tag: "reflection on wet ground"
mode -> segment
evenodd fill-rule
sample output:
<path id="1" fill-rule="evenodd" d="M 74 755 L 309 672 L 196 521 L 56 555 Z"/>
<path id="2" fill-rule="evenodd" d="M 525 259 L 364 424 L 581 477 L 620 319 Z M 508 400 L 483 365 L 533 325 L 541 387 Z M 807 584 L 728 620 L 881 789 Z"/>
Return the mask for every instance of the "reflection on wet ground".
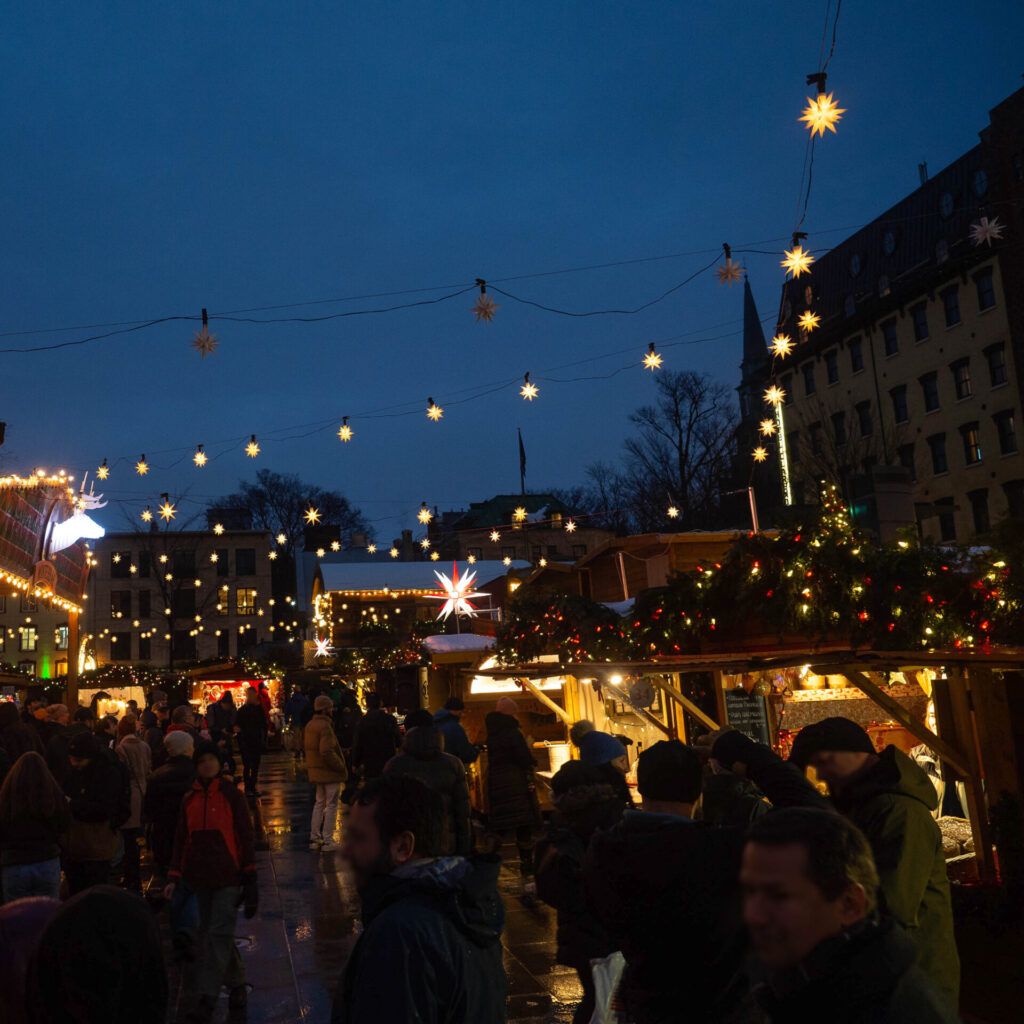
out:
<path id="1" fill-rule="evenodd" d="M 237 935 L 250 986 L 248 1020 L 254 1024 L 329 1023 L 332 997 L 342 969 L 355 941 L 359 906 L 355 887 L 338 852 L 316 854 L 307 850 L 312 794 L 303 772 L 297 771 L 291 754 L 281 752 L 265 756 L 261 769 L 259 810 L 266 834 L 265 849 L 257 855 L 260 884 L 260 910 L 251 922 L 239 917 Z M 508 1020 L 517 1024 L 552 1024 L 570 1021 L 581 992 L 574 971 L 555 962 L 555 914 L 547 906 L 525 907 L 518 896 L 520 886 L 514 846 L 508 846 L 500 885 L 506 905 L 507 923 L 503 940 L 510 992 Z M 227 1020 L 226 998 L 222 998 L 216 1021 Z M 173 968 L 172 986 L 180 988 L 179 971 Z M 182 999 L 178 1019 L 188 1007 Z"/>

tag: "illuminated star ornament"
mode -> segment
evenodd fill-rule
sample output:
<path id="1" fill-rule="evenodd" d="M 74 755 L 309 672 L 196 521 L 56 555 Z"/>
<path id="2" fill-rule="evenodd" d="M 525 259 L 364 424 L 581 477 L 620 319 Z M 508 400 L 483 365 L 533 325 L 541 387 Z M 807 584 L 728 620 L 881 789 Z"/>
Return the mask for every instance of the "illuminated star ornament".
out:
<path id="1" fill-rule="evenodd" d="M 771 348 L 773 353 L 776 357 L 783 358 L 792 352 L 793 344 L 790 338 L 784 334 L 779 334 L 772 339 Z"/>
<path id="2" fill-rule="evenodd" d="M 199 444 L 193 457 L 193 461 L 196 466 L 200 468 L 204 467 L 208 463 L 208 458 L 203 449 L 203 445 Z"/>
<path id="3" fill-rule="evenodd" d="M 718 266 L 716 270 L 716 275 L 720 284 L 726 284 L 731 288 L 732 284 L 742 280 L 744 269 L 740 263 L 732 260 L 730 247 L 727 244 L 722 246 L 725 254 L 725 260 L 724 264 Z"/>
<path id="4" fill-rule="evenodd" d="M 260 452 L 260 447 L 257 442 L 255 434 L 252 434 L 250 440 L 245 449 L 246 455 L 252 458 L 256 458 Z"/>
<path id="5" fill-rule="evenodd" d="M 991 247 L 992 243 L 1001 239 L 1004 228 L 998 218 L 981 217 L 979 222 L 970 226 L 971 240 L 975 246 L 987 245 Z"/>
<path id="6" fill-rule="evenodd" d="M 149 505 L 141 512 L 141 519 L 145 522 L 151 522 L 153 519 L 153 515 L 151 511 Z"/>
<path id="7" fill-rule="evenodd" d="M 534 398 L 538 396 L 539 390 L 536 385 L 530 382 L 528 371 L 524 377 L 524 384 L 520 390 L 520 394 L 524 399 L 532 402 Z"/>
<path id="8" fill-rule="evenodd" d="M 460 579 L 457 568 L 457 564 L 453 562 L 453 572 L 451 578 L 439 571 L 434 572 L 444 590 L 443 595 L 426 595 L 431 598 L 445 601 L 437 617 L 439 619 L 446 619 L 453 614 L 474 617 L 478 612 L 470 602 L 472 598 L 485 596 L 484 592 L 472 592 L 476 574 L 475 569 Z"/>
<path id="9" fill-rule="evenodd" d="M 108 464 L 108 460 L 105 458 L 97 470 L 97 477 L 101 480 L 106 480 L 109 476 L 110 470 Z"/>
<path id="10" fill-rule="evenodd" d="M 428 398 L 427 417 L 431 420 L 435 422 L 439 420 L 443 417 L 443 409 L 435 403 L 434 399 L 432 398 Z"/>
<path id="11" fill-rule="evenodd" d="M 400 552 L 397 547 L 392 547 L 389 552 L 389 555 L 393 558 L 397 558 Z"/>
<path id="12" fill-rule="evenodd" d="M 309 525 L 315 525 L 319 523 L 321 518 L 321 513 L 314 507 L 310 506 L 305 513 L 304 518 Z"/>
<path id="13" fill-rule="evenodd" d="M 785 259 L 779 264 L 787 270 L 787 276 L 791 275 L 794 279 L 807 272 L 814 261 L 814 257 L 807 251 L 803 249 L 799 241 L 794 241 L 792 250 L 784 250 Z"/>
<path id="14" fill-rule="evenodd" d="M 799 119 L 811 132 L 812 137 L 816 135 L 823 136 L 826 129 L 836 133 L 835 123 L 840 119 L 842 114 L 846 112 L 846 108 L 838 108 L 835 102 L 833 93 L 826 94 L 820 93 L 815 100 L 808 97 L 808 105 Z"/>
<path id="15" fill-rule="evenodd" d="M 420 541 L 420 546 L 425 550 L 430 548 L 430 542 L 429 538 L 425 537 Z"/>
<path id="16" fill-rule="evenodd" d="M 776 425 L 773 419 L 763 419 L 760 424 L 760 432 L 766 436 L 770 436 L 775 435 Z"/>
<path id="17" fill-rule="evenodd" d="M 512 560 L 510 556 L 505 556 L 503 559 L 503 563 L 506 567 L 510 565 Z"/>
<path id="18" fill-rule="evenodd" d="M 218 536 L 222 535 L 226 531 L 222 523 L 216 523 L 213 528 L 213 532 Z"/>
<path id="19" fill-rule="evenodd" d="M 348 425 L 348 418 L 347 416 L 343 418 L 342 426 L 339 428 L 338 433 L 339 439 L 343 442 L 348 442 L 352 439 L 353 433 L 352 429 Z"/>
<path id="20" fill-rule="evenodd" d="M 498 542 L 500 539 L 500 532 L 496 530 L 492 530 L 489 536 L 492 542 Z"/>
<path id="21" fill-rule="evenodd" d="M 149 468 L 145 458 L 144 453 L 140 458 L 135 467 L 135 471 L 140 475 L 145 475 L 149 472 Z"/>
<path id="22" fill-rule="evenodd" d="M 432 520 L 433 514 L 431 510 L 427 507 L 426 502 L 423 502 L 420 509 L 417 514 L 418 521 L 421 523 L 426 524 Z"/>
<path id="23" fill-rule="evenodd" d="M 777 386 L 773 385 L 765 391 L 764 400 L 775 406 L 781 405 L 785 398 L 785 391 Z"/>
<path id="24" fill-rule="evenodd" d="M 480 294 L 473 306 L 472 310 L 476 317 L 477 322 L 483 321 L 488 322 L 493 320 L 497 311 L 500 307 L 486 294 L 486 285 L 485 281 L 481 279 L 477 279 L 476 283 L 480 288 Z"/>
<path id="25" fill-rule="evenodd" d="M 161 517 L 165 522 L 175 518 L 176 510 L 174 506 L 169 502 L 169 498 L 167 494 L 163 494 L 163 501 L 159 509 L 159 513 Z"/>
<path id="26" fill-rule="evenodd" d="M 331 550 L 336 552 L 340 551 L 341 543 L 337 540 L 331 541 Z"/>
<path id="27" fill-rule="evenodd" d="M 653 341 L 649 345 L 649 349 L 643 360 L 643 366 L 653 372 L 662 366 L 663 361 L 663 357 L 657 353 Z"/>
<path id="28" fill-rule="evenodd" d="M 376 545 L 371 543 L 367 548 L 367 552 L 370 554 L 375 554 L 377 550 Z"/>
<path id="29" fill-rule="evenodd" d="M 803 330 L 808 333 L 815 329 L 820 325 L 821 317 L 809 310 L 798 317 L 798 326 Z"/>
<path id="30" fill-rule="evenodd" d="M 194 350 L 200 354 L 203 359 L 209 354 L 215 353 L 219 343 L 216 335 L 209 333 L 208 324 L 207 309 L 202 309 L 202 325 L 200 330 L 194 332 L 194 335 L 190 342 Z"/>
<path id="31" fill-rule="evenodd" d="M 679 514 L 680 514 L 678 508 L 674 506 L 670 506 L 667 511 L 668 517 L 673 518 L 678 518 Z"/>
<path id="32" fill-rule="evenodd" d="M 526 520 L 527 516 L 527 510 L 521 506 L 515 508 L 513 515 L 513 520 L 517 522 L 522 522 Z"/>
<path id="33" fill-rule="evenodd" d="M 565 529 L 567 533 L 572 533 L 576 531 L 577 527 L 576 523 L 572 520 L 568 520 L 565 525 Z"/>
<path id="34" fill-rule="evenodd" d="M 755 462 L 762 463 L 768 458 L 767 450 L 761 446 L 757 446 L 753 452 L 753 458 Z"/>
<path id="35" fill-rule="evenodd" d="M 321 657 L 325 658 L 330 656 L 331 649 L 329 639 L 325 637 L 319 638 L 319 637 L 315 639 L 315 657 Z"/>

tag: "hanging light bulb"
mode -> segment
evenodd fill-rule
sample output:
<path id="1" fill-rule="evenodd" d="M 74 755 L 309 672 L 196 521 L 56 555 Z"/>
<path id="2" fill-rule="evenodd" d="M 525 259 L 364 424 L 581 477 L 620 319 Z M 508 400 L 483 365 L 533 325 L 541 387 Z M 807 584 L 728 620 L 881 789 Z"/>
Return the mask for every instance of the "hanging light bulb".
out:
<path id="1" fill-rule="evenodd" d="M 417 517 L 419 522 L 425 524 L 429 523 L 433 517 L 433 513 L 427 506 L 425 501 L 421 503 L 421 507 L 418 512 Z"/>
<path id="2" fill-rule="evenodd" d="M 488 322 L 493 320 L 497 311 L 500 307 L 486 294 L 486 282 L 482 279 L 476 279 L 476 283 L 480 289 L 480 293 L 472 309 L 476 317 L 477 322 L 483 321 Z"/>
<path id="3" fill-rule="evenodd" d="M 144 454 L 142 454 L 135 467 L 135 470 L 139 476 L 145 475 L 150 471 Z"/>
<path id="4" fill-rule="evenodd" d="M 161 496 L 163 500 L 159 510 L 159 513 L 166 523 L 175 517 L 176 511 L 174 505 L 170 503 L 169 496 L 166 492 Z"/>
<path id="5" fill-rule="evenodd" d="M 814 262 L 814 257 L 808 252 L 802 248 L 801 241 L 806 238 L 806 232 L 796 232 L 793 236 L 791 250 L 784 250 L 784 259 L 780 265 L 787 270 L 787 276 L 791 275 L 794 279 L 809 271 L 810 267 Z"/>
<path id="6" fill-rule="evenodd" d="M 392 558 L 397 558 L 399 555 L 399 549 L 393 546 L 390 550 L 389 553 Z"/>
<path id="7" fill-rule="evenodd" d="M 110 469 L 108 465 L 108 461 L 105 457 L 102 464 L 97 468 L 97 477 L 101 480 L 106 480 L 109 476 Z"/>
<path id="8" fill-rule="evenodd" d="M 204 445 L 199 444 L 193 457 L 193 461 L 196 466 L 201 468 L 207 464 L 208 458 L 204 451 Z"/>
<path id="9" fill-rule="evenodd" d="M 674 506 L 670 506 L 667 511 L 668 518 L 678 518 L 680 514 L 678 508 Z"/>
<path id="10" fill-rule="evenodd" d="M 443 409 L 437 405 L 432 397 L 428 398 L 427 415 L 429 419 L 435 422 L 439 420 L 443 417 Z"/>
<path id="11" fill-rule="evenodd" d="M 213 532 L 218 536 L 222 535 L 225 531 L 225 527 L 220 523 L 216 523 L 213 528 Z"/>
<path id="12" fill-rule="evenodd" d="M 783 358 L 792 352 L 793 345 L 792 341 L 786 334 L 779 334 L 772 338 L 771 347 L 772 352 L 776 357 Z"/>
<path id="13" fill-rule="evenodd" d="M 808 105 L 799 119 L 810 130 L 812 138 L 816 135 L 823 136 L 826 129 L 836 133 L 835 124 L 847 110 L 836 106 L 833 93 L 826 94 L 825 89 L 826 73 L 820 72 L 807 76 L 807 85 L 817 84 L 817 97 L 813 99 L 808 97 Z"/>
<path id="14" fill-rule="evenodd" d="M 309 525 L 315 525 L 319 523 L 321 518 L 321 514 L 317 508 L 310 506 L 305 513 L 304 518 Z"/>
<path id="15" fill-rule="evenodd" d="M 566 532 L 571 533 L 575 532 L 577 528 L 577 524 L 571 519 L 566 522 L 565 527 Z"/>
<path id="16" fill-rule="evenodd" d="M 348 425 L 348 421 L 349 417 L 345 416 L 343 419 L 342 426 L 339 428 L 338 433 L 339 439 L 343 442 L 347 442 L 351 440 L 353 435 L 353 431 Z"/>
<path id="17" fill-rule="evenodd" d="M 512 518 L 516 522 L 524 522 L 527 518 L 527 510 L 522 505 L 515 508 Z"/>
<path id="18" fill-rule="evenodd" d="M 420 542 L 421 547 L 425 549 L 429 549 L 431 544 L 429 538 L 424 537 Z"/>
<path id="19" fill-rule="evenodd" d="M 761 463 L 767 460 L 767 450 L 761 446 L 757 446 L 753 452 L 753 458 L 755 462 Z"/>
<path id="20" fill-rule="evenodd" d="M 768 418 L 765 419 L 760 422 L 760 432 L 766 436 L 771 436 L 775 434 L 776 428 L 775 420 Z"/>
<path id="21" fill-rule="evenodd" d="M 784 400 L 786 396 L 784 390 L 775 385 L 771 385 L 765 392 L 764 399 L 774 406 L 780 405 Z"/>
<path id="22" fill-rule="evenodd" d="M 200 330 L 194 332 L 194 336 L 190 343 L 195 351 L 201 354 L 203 360 L 209 354 L 214 354 L 219 343 L 216 335 L 211 334 L 208 329 L 208 320 L 207 311 L 204 307 L 201 312 L 202 325 Z"/>
<path id="23" fill-rule="evenodd" d="M 370 554 L 375 554 L 377 550 L 375 543 L 370 543 L 367 548 L 367 552 Z"/>
<path id="24" fill-rule="evenodd" d="M 723 248 L 725 256 L 725 261 L 723 265 L 719 265 L 716 270 L 716 274 L 720 284 L 726 284 L 731 288 L 732 284 L 742 280 L 743 268 L 741 264 L 732 260 L 731 255 L 731 247 L 727 244 L 723 244 Z"/>
<path id="25" fill-rule="evenodd" d="M 525 400 L 532 401 L 539 393 L 537 386 L 531 383 L 529 372 L 524 375 L 524 384 L 520 390 L 521 395 Z"/>
<path id="26" fill-rule="evenodd" d="M 151 522 L 153 519 L 153 515 L 151 511 L 149 505 L 141 512 L 141 519 L 145 522 Z"/>
<path id="27" fill-rule="evenodd" d="M 821 317 L 809 310 L 798 317 L 798 326 L 806 332 L 811 332 L 819 326 L 821 321 Z"/>
<path id="28" fill-rule="evenodd" d="M 489 536 L 491 541 L 497 543 L 500 539 L 500 532 L 497 530 L 492 530 Z"/>
<path id="29" fill-rule="evenodd" d="M 663 358 L 656 351 L 654 342 L 650 342 L 648 352 L 644 358 L 643 365 L 653 372 L 662 366 Z"/>
<path id="30" fill-rule="evenodd" d="M 256 435 L 252 433 L 250 441 L 245 448 L 245 453 L 251 458 L 256 458 L 260 452 L 261 449 L 256 440 Z"/>

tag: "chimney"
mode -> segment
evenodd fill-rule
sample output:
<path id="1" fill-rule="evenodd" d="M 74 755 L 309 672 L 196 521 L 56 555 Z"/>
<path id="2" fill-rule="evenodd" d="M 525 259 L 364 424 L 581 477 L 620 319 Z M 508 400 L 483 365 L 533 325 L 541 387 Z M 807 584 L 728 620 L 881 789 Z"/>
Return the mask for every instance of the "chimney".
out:
<path id="1" fill-rule="evenodd" d="M 928 180 L 927 162 L 923 162 L 918 164 L 918 168 L 920 183 L 923 186 Z"/>

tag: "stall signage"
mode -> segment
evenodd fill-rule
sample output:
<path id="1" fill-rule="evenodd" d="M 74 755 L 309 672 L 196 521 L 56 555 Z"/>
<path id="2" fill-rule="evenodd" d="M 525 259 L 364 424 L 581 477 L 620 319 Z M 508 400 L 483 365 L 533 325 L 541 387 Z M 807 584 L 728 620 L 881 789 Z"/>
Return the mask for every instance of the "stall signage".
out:
<path id="1" fill-rule="evenodd" d="M 763 696 L 749 695 L 741 689 L 724 692 L 728 724 L 754 741 L 770 747 L 771 741 L 768 719 L 766 698 Z"/>

